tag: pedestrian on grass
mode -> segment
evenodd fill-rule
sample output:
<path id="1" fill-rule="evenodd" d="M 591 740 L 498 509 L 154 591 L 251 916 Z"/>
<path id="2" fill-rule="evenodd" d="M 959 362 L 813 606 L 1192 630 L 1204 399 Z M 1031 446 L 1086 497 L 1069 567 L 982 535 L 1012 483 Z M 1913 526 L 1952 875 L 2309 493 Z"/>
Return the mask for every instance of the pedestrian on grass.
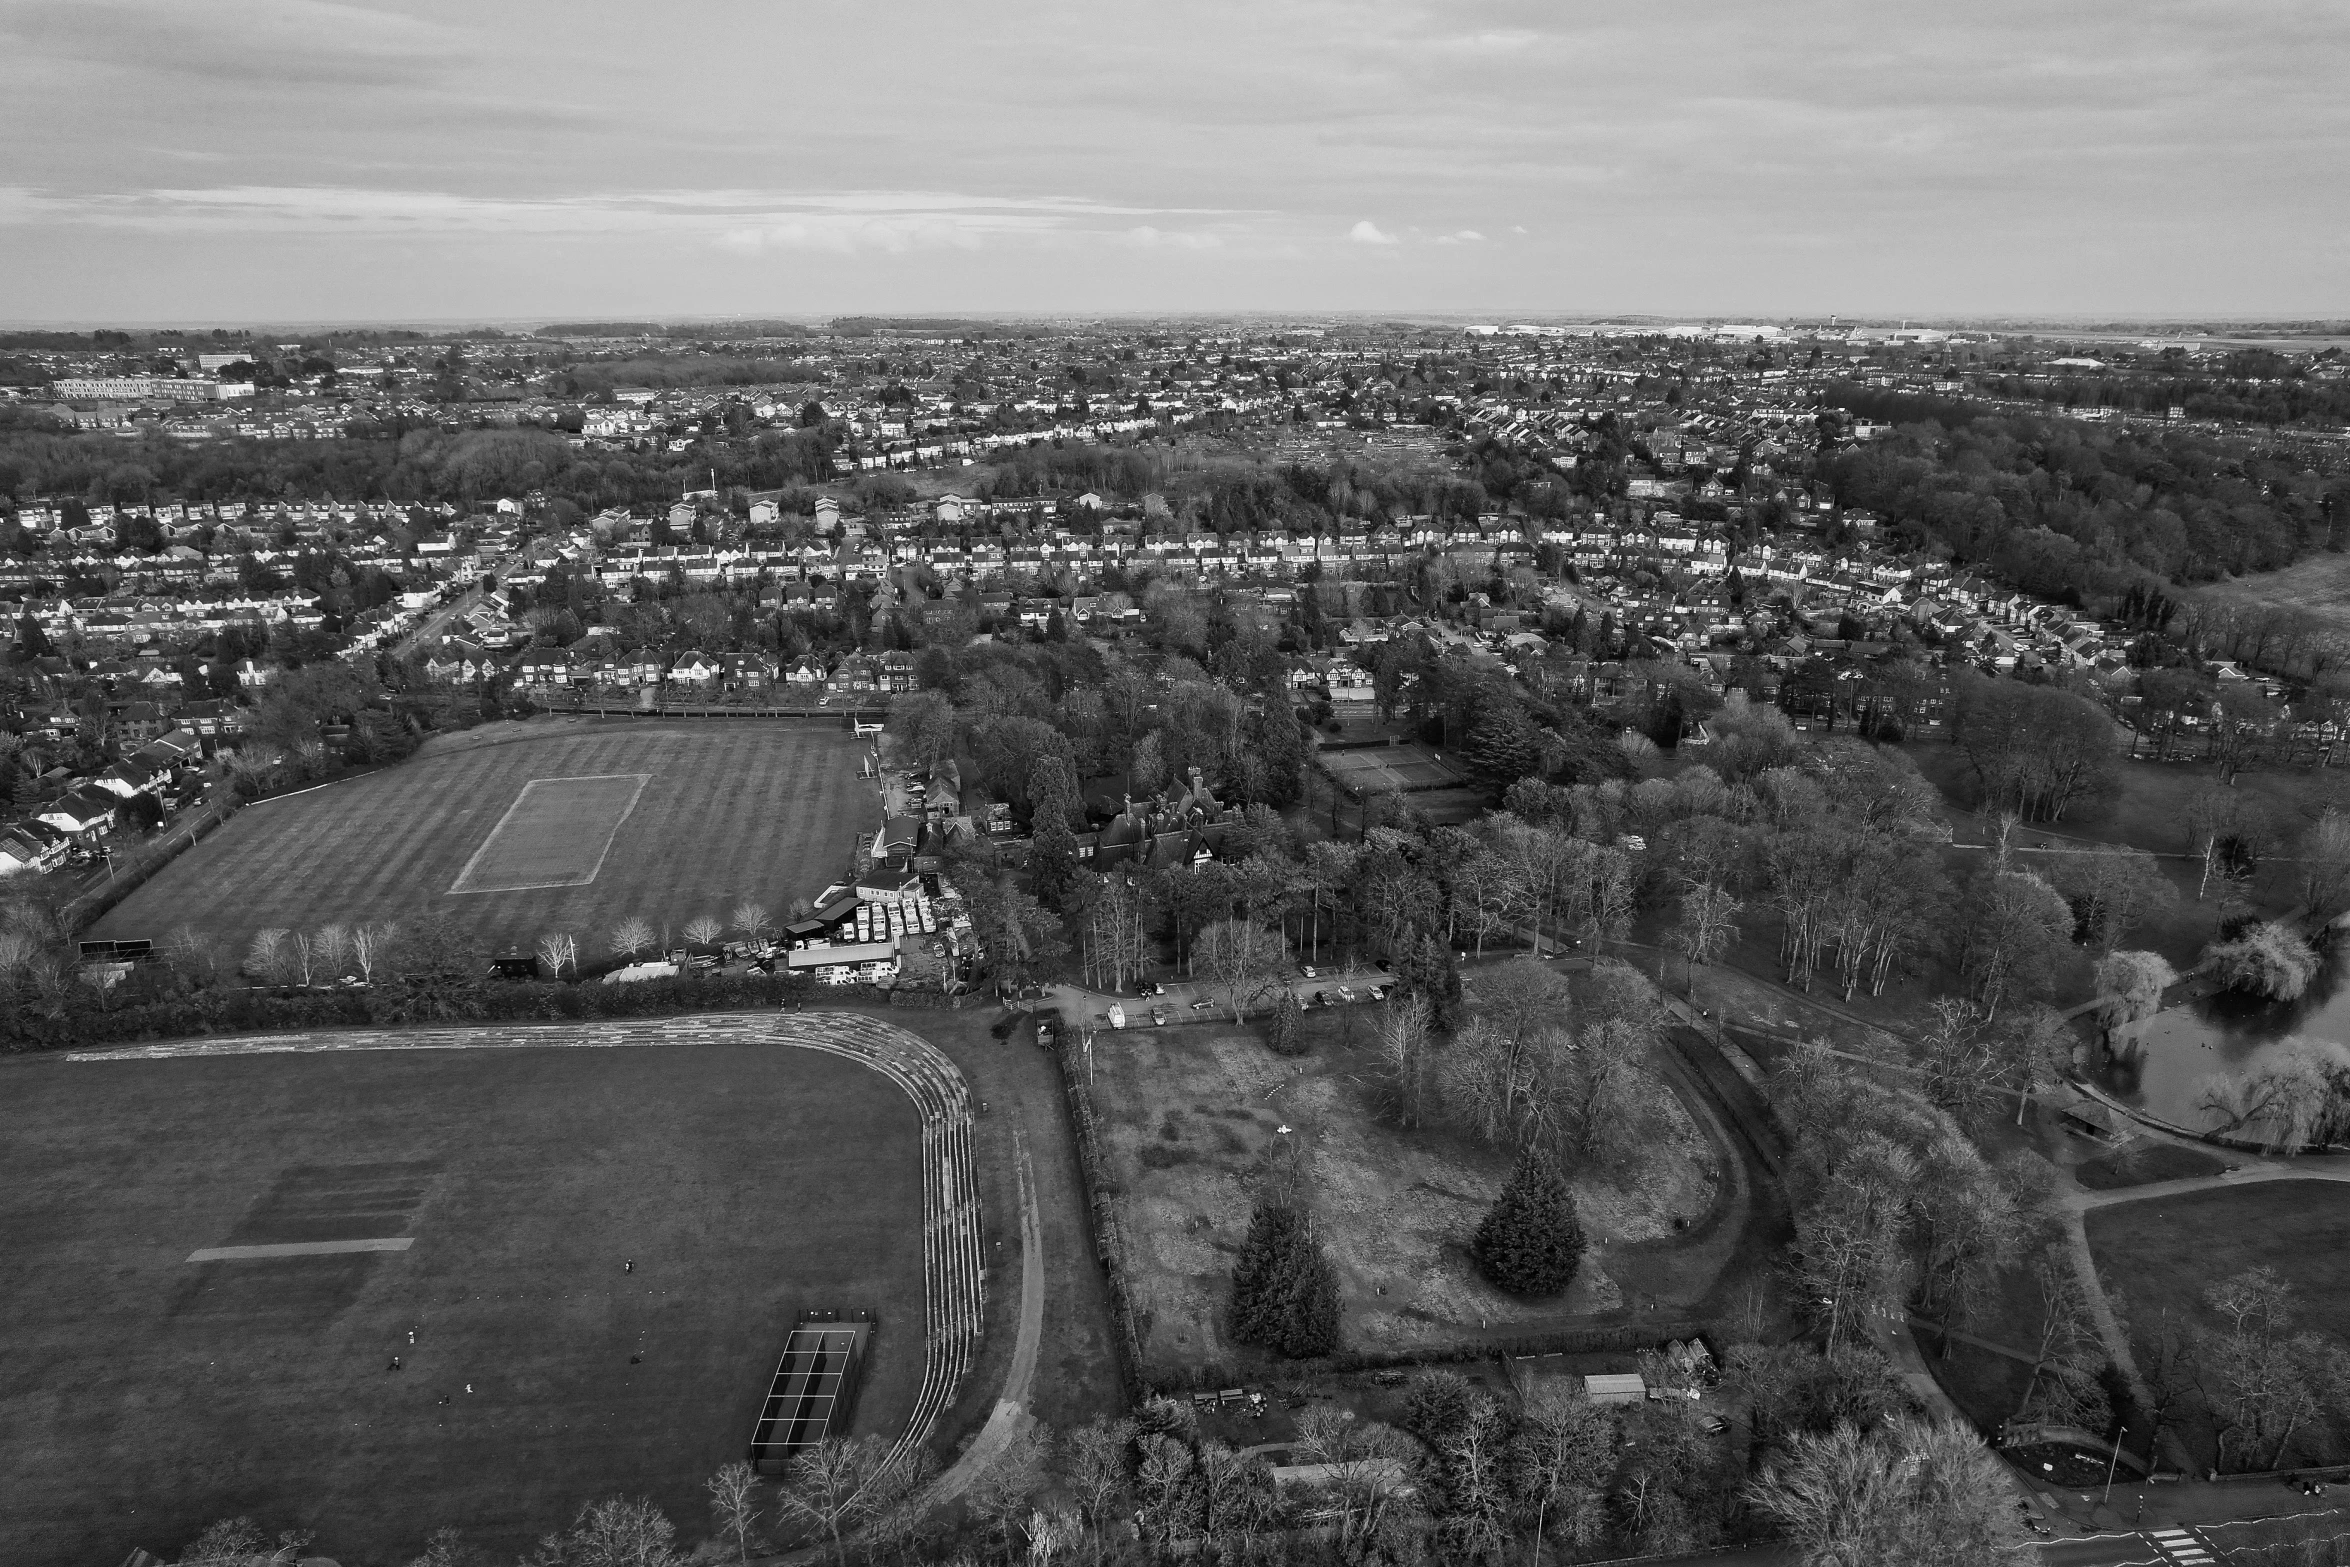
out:
<path id="1" fill-rule="evenodd" d="M 633 1274 L 633 1260 L 624 1260 L 624 1273 Z"/>
<path id="2" fill-rule="evenodd" d="M 386 1373 L 402 1370 L 402 1361 L 400 1356 L 391 1357 Z"/>

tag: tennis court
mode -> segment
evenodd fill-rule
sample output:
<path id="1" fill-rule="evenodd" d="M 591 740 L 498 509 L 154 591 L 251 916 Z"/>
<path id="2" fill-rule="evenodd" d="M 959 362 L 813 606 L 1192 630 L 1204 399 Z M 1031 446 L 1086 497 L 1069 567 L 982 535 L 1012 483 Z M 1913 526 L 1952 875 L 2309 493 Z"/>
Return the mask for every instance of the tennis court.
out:
<path id="1" fill-rule="evenodd" d="M 542 779 L 528 781 L 487 838 L 467 862 L 450 890 L 454 893 L 513 891 L 592 884 L 617 831 L 628 817 L 650 775 L 618 774 L 597 776 Z"/>
<path id="2" fill-rule="evenodd" d="M 1468 774 L 1425 745 L 1410 744 L 1321 751 L 1318 765 L 1338 784 L 1356 797 L 1382 792 L 1406 792 L 1457 787 L 1468 780 Z"/>

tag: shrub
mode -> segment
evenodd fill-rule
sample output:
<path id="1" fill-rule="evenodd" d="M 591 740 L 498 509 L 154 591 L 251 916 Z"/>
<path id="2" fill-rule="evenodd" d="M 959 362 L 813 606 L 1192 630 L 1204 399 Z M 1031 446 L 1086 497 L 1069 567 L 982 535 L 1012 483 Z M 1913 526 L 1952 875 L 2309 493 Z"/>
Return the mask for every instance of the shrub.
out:
<path id="1" fill-rule="evenodd" d="M 1434 1371 L 1417 1379 L 1401 1422 L 1404 1428 L 1433 1445 L 1440 1445 L 1458 1434 L 1469 1422 L 1478 1398 L 1468 1379 L 1455 1371 Z"/>

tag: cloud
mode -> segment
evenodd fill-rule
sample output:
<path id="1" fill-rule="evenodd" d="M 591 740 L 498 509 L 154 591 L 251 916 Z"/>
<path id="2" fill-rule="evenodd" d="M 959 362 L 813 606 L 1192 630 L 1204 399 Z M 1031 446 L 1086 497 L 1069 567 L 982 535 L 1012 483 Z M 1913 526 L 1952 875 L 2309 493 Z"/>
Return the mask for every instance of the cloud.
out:
<path id="1" fill-rule="evenodd" d="M 0 35 L 12 39 L 21 57 L 204 81 L 217 91 L 264 85 L 274 92 L 299 83 L 356 87 L 415 85 L 430 81 L 465 58 L 466 34 L 460 29 L 389 12 L 322 0 L 210 0 L 198 7 L 167 0 L 21 0 L 0 16 Z"/>
<path id="2" fill-rule="evenodd" d="M 1435 243 L 1446 245 L 1457 245 L 1467 243 L 1482 243 L 1486 237 L 1480 232 L 1472 229 L 1462 229 L 1449 234 L 1438 236 Z"/>
<path id="3" fill-rule="evenodd" d="M 1136 216 L 1184 215 L 1184 210 L 1122 206 L 1061 197 L 1004 197 L 916 191 L 659 190 L 526 198 L 373 188 L 250 185 L 75 194 L 18 187 L 0 188 L 0 225 L 39 225 L 66 222 L 177 233 L 228 232 L 282 235 L 656 235 L 698 240 L 735 253 L 806 250 L 841 253 L 968 248 L 1003 239 L 1091 238 L 1195 249 L 1221 244 L 1215 234 L 1127 223 Z"/>
<path id="4" fill-rule="evenodd" d="M 1393 245 L 1399 242 L 1396 235 L 1380 230 L 1372 221 L 1366 219 L 1355 224 L 1348 234 L 1350 240 L 1357 243 L 1377 245 Z"/>
<path id="5" fill-rule="evenodd" d="M 1168 230 L 1149 225 L 1142 225 L 1127 230 L 1124 236 L 1127 242 L 1139 246 L 1156 248 L 1160 247 L 1197 250 L 1220 248 L 1223 243 L 1222 237 L 1212 232 L 1193 230 Z"/>

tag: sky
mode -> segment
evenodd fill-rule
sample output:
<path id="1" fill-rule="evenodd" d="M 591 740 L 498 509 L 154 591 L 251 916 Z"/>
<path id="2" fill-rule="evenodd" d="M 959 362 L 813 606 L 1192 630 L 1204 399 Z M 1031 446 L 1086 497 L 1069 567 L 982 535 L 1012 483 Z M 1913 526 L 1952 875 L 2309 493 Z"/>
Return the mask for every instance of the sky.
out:
<path id="1" fill-rule="evenodd" d="M 894 1 L 582 0 L 0 0 L 0 320 L 92 325 L 898 314 L 1414 313 L 1472 315 L 2303 317 L 2350 315 L 2350 4 L 2342 0 L 1977 0 L 1973 3 L 1503 0 Z"/>

